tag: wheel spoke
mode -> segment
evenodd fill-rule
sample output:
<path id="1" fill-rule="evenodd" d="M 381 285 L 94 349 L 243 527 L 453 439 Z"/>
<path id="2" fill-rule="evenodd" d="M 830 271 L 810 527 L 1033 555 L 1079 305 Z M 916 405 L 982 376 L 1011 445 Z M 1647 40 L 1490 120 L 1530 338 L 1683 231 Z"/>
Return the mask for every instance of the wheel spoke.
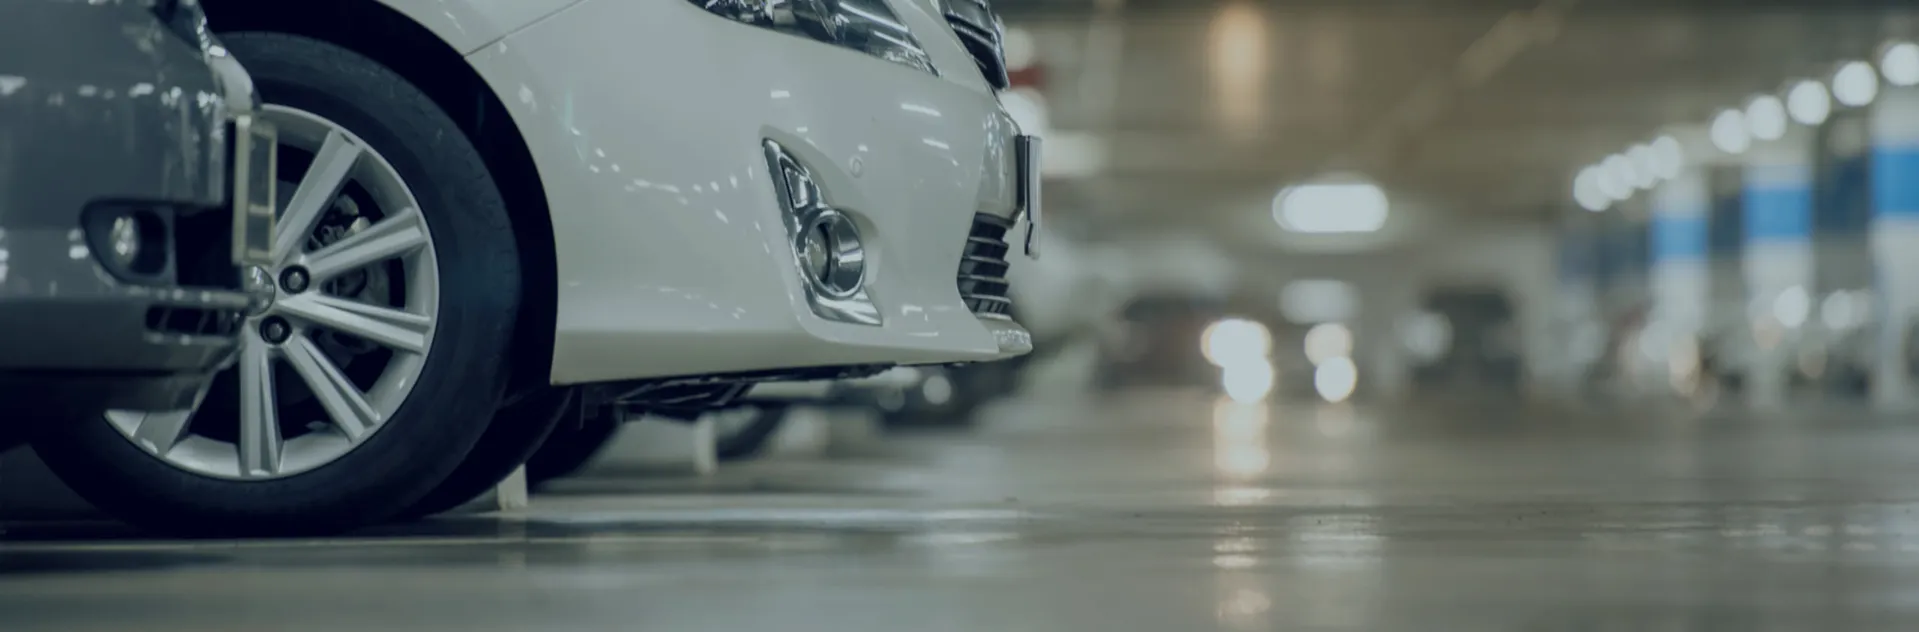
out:
<path id="1" fill-rule="evenodd" d="M 141 413 L 140 420 L 132 434 L 134 442 L 156 455 L 165 456 L 181 440 L 186 437 L 193 410 L 188 410 Z"/>
<path id="2" fill-rule="evenodd" d="M 276 226 L 272 253 L 276 261 L 285 261 L 292 257 L 311 235 L 323 213 L 342 189 L 352 169 L 365 152 L 355 141 L 337 130 L 328 134 L 296 189 Z"/>
<path id="3" fill-rule="evenodd" d="M 320 283 L 346 272 L 417 250 L 428 242 L 422 216 L 416 209 L 406 208 L 347 237 L 308 254 L 305 264 L 315 284 Z"/>
<path id="4" fill-rule="evenodd" d="M 304 335 L 295 335 L 284 346 L 287 359 L 327 412 L 332 422 L 351 442 L 356 443 L 381 422 L 381 415 L 365 398 L 364 394 Z"/>
<path id="5" fill-rule="evenodd" d="M 376 306 L 331 296 L 310 292 L 281 299 L 276 308 L 286 315 L 339 332 L 356 336 L 400 352 L 421 354 L 426 351 L 433 320 L 429 317 L 396 309 Z"/>
<path id="6" fill-rule="evenodd" d="M 258 333 L 248 332 L 239 363 L 239 385 L 241 401 L 238 453 L 241 477 L 265 477 L 274 475 L 279 471 L 283 444 L 280 432 L 271 354 L 263 341 L 254 340 Z"/>

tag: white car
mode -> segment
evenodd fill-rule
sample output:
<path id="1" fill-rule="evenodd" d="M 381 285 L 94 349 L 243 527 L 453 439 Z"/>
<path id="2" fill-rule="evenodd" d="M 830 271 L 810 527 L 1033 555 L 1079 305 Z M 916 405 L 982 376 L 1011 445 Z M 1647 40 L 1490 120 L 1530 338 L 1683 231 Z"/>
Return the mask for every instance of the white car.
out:
<path id="1" fill-rule="evenodd" d="M 196 410 L 154 414 L 111 413 L 100 423 L 60 428 L 39 443 L 45 460 L 77 491 L 111 513 L 153 529 L 200 533 L 327 533 L 457 506 L 510 473 L 573 406 L 694 409 L 724 403 L 757 381 L 851 377 L 902 365 L 993 360 L 1028 352 L 1029 334 L 1007 316 L 1006 258 L 1028 254 L 1007 233 L 1037 222 L 1038 139 L 1021 134 L 996 97 L 1007 84 L 997 16 L 980 0 L 203 0 L 213 28 L 252 74 L 281 139 L 282 214 L 274 247 L 279 295 L 249 318 L 240 365 L 217 380 Z"/>

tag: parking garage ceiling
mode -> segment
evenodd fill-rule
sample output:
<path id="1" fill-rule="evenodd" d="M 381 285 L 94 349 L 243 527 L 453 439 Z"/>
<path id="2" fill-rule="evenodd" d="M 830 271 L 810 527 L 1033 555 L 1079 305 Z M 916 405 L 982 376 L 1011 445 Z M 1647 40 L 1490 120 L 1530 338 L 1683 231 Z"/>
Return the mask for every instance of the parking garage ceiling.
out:
<path id="1" fill-rule="evenodd" d="M 1332 2 L 1328 1 L 1000 0 L 1008 22 L 1036 34 L 1053 129 L 1092 134 L 1106 141 L 1105 165 L 1098 174 L 1051 188 L 1058 212 L 1096 219 L 1104 229 L 1126 232 L 1192 228 L 1232 243 L 1270 242 L 1246 218 L 1266 216 L 1273 194 L 1285 184 L 1332 170 L 1356 170 L 1380 180 L 1408 207 L 1447 216 L 1541 219 L 1570 211 L 1570 177 L 1582 166 L 1651 137 L 1664 125 L 1706 121 L 1713 112 L 1795 77 L 1821 75 L 1837 60 L 1866 56 L 1885 36 L 1911 33 L 1913 9 L 1886 2 L 1517 2 L 1494 0 Z"/>

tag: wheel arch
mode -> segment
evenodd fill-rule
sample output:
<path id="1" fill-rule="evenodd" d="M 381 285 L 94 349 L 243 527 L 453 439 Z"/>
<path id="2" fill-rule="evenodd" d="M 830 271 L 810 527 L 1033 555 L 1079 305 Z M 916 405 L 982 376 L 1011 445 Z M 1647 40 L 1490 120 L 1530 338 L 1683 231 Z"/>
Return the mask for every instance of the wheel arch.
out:
<path id="1" fill-rule="evenodd" d="M 493 90 L 454 47 L 425 26 L 376 0 L 333 0 L 326 2 L 261 2 L 254 0 L 201 0 L 217 32 L 262 31 L 308 37 L 344 47 L 388 67 L 427 94 L 457 124 L 480 153 L 506 203 L 518 242 L 522 273 L 522 300 L 514 334 L 508 402 L 535 387 L 547 385 L 551 374 L 557 303 L 557 262 L 552 224 L 543 183 L 523 134 Z"/>

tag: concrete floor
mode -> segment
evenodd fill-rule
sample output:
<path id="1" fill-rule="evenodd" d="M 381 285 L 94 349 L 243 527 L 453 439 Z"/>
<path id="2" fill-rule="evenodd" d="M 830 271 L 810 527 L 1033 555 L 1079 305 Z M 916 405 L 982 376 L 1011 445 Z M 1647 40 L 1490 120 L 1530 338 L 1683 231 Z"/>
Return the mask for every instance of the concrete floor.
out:
<path id="1" fill-rule="evenodd" d="M 1163 394 L 1139 394 L 1098 404 L 1022 402 L 1001 406 L 978 434 L 898 438 L 858 455 L 828 460 L 776 460 L 731 467 L 707 479 L 609 474 L 577 480 L 538 498 L 525 515 L 459 517 L 329 541 L 149 542 L 104 525 L 13 525 L 0 540 L 0 630 L 461 630 L 991 631 L 1396 630 L 1919 630 L 1919 425 L 1858 414 L 1688 417 L 1676 415 L 1433 405 L 1386 410 L 1301 406 L 1268 410 Z"/>

